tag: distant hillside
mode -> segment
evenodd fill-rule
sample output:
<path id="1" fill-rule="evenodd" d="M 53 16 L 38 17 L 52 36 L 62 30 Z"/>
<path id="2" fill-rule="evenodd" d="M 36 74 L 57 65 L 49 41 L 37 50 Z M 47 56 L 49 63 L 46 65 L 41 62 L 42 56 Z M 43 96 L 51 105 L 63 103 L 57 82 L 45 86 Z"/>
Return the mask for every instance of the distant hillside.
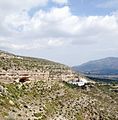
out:
<path id="1" fill-rule="evenodd" d="M 80 72 L 85 73 L 92 74 L 96 74 L 105 75 L 106 74 L 111 75 L 118 74 L 118 58 L 116 57 L 109 57 L 107 58 L 101 59 L 88 62 L 83 64 L 79 66 L 74 66 L 73 69 Z"/>

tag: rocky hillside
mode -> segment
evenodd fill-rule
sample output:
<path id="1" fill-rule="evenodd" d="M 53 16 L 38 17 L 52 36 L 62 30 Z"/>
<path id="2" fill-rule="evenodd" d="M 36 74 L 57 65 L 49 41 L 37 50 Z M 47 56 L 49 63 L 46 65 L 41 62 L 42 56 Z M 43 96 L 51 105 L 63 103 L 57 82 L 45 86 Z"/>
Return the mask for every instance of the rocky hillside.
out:
<path id="1" fill-rule="evenodd" d="M 114 75 L 118 74 L 118 58 L 116 57 L 109 57 L 107 58 L 106 58 L 98 60 L 91 61 L 78 66 L 74 66 L 73 69 L 80 72 L 85 73 L 93 74 L 108 75 Z"/>
<path id="2" fill-rule="evenodd" d="M 103 84 L 92 82 L 88 82 L 86 78 L 78 75 L 74 72 L 67 66 L 47 60 L 27 57 L 18 56 L 4 52 L 0 51 L 0 120 L 118 120 L 118 84 Z"/>
<path id="3" fill-rule="evenodd" d="M 31 83 L 14 83 L 6 84 L 0 83 L 0 120 L 118 120 L 118 94 L 115 90 L 117 86 L 110 85 L 104 84 L 89 84 L 82 87 L 80 87 L 66 83 L 67 82 L 57 81 L 59 80 L 55 81 L 38 81 Z"/>
<path id="4" fill-rule="evenodd" d="M 27 57 L 19 56 L 8 53 L 1 51 L 0 52 L 0 77 L 1 81 L 7 82 L 11 82 L 16 81 L 19 79 L 24 77 L 30 80 L 37 80 L 41 79 L 48 80 L 56 79 L 65 80 L 73 79 L 77 76 L 76 75 L 69 67 L 62 64 L 61 64 L 47 60 L 43 59 Z"/>

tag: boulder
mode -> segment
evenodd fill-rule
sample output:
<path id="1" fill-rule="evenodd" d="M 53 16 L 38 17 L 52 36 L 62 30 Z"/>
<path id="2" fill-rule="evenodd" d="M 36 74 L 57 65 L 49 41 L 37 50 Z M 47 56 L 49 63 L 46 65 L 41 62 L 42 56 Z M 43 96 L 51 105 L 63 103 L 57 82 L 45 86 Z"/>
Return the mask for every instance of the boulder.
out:
<path id="1" fill-rule="evenodd" d="M 1 84 L 0 86 L 0 93 L 4 93 L 5 90 L 3 86 Z"/>

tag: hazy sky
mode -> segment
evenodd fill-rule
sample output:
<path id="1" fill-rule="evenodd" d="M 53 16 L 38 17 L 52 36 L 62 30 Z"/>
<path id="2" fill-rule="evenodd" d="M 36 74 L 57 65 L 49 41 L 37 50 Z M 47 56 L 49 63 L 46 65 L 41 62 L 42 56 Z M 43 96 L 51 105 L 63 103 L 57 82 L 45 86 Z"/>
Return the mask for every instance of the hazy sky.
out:
<path id="1" fill-rule="evenodd" d="M 75 65 L 80 64 L 89 60 L 107 57 L 114 56 L 118 57 L 118 0 L 0 0 L 0 49 L 11 52 L 17 54 L 37 57 L 49 59 L 69 65 Z"/>

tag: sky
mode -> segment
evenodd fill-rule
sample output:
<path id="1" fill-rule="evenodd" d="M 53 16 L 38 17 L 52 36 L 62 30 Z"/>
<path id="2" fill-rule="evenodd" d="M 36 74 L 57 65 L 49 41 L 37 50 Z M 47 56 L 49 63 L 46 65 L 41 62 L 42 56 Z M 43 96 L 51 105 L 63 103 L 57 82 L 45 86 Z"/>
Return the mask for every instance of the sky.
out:
<path id="1" fill-rule="evenodd" d="M 118 57 L 118 0 L 18 0 L 0 0 L 0 49 L 6 51 L 14 53 L 19 55 L 36 57 L 43 58 L 51 60 L 65 64 L 70 66 L 77 65 L 81 64 L 88 61 L 108 57 Z"/>

